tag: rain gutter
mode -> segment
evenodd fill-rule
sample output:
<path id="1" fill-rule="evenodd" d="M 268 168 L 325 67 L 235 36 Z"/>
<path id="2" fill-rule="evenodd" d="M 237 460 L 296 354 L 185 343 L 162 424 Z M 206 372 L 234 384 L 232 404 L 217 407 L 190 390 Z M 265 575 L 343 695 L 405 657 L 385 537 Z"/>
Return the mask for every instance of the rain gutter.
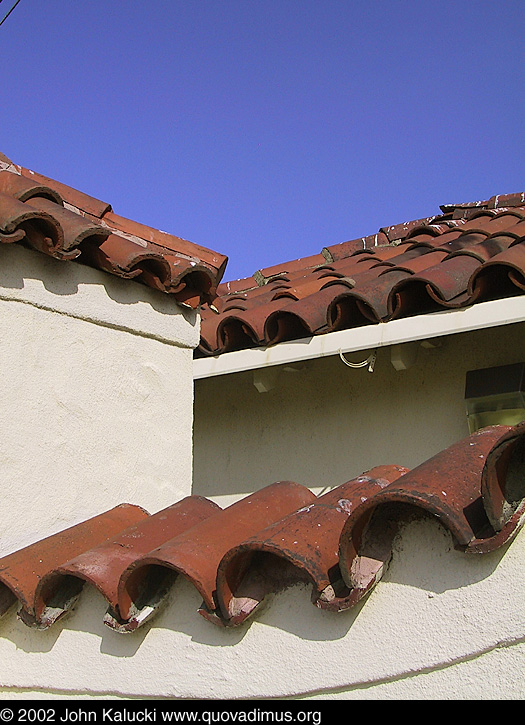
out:
<path id="1" fill-rule="evenodd" d="M 525 321 L 525 295 L 516 297 L 480 303 L 462 309 L 442 311 L 334 332 L 278 344 L 271 347 L 256 348 L 232 352 L 213 357 L 195 359 L 193 363 L 194 379 L 198 379 L 293 363 L 324 357 L 425 340 L 476 330 L 521 322 Z"/>

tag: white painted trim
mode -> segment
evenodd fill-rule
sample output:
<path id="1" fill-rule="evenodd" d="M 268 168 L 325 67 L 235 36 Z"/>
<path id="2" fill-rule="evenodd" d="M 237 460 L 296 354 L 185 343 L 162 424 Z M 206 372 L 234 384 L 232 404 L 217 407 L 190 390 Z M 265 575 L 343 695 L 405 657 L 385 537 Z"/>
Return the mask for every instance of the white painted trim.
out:
<path id="1" fill-rule="evenodd" d="M 436 312 L 392 321 L 380 324 L 374 324 L 278 344 L 274 346 L 232 352 L 213 357 L 194 359 L 194 379 L 199 379 L 249 370 L 339 354 L 388 346 L 432 338 L 525 321 L 525 295 L 516 297 L 480 303 L 466 308 Z"/>

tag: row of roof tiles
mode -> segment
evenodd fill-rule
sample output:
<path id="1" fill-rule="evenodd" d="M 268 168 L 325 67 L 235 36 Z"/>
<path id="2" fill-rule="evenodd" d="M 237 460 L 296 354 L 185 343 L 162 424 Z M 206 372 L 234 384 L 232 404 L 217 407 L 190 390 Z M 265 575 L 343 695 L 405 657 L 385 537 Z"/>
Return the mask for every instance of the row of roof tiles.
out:
<path id="1" fill-rule="evenodd" d="M 259 271 L 252 277 L 218 285 L 218 299 L 202 308 L 201 343 L 197 354 L 201 356 L 217 355 L 225 352 L 277 343 L 444 309 L 454 309 L 484 301 L 523 294 L 525 290 L 525 193 L 495 196 L 486 201 L 442 206 L 440 215 L 382 228 L 374 235 L 326 247 L 317 255 L 281 264 Z"/>
<path id="2" fill-rule="evenodd" d="M 522 294 L 525 290 L 525 193 L 498 195 L 486 201 L 442 206 L 439 215 L 382 228 L 374 235 L 325 247 L 320 254 L 259 270 L 253 277 L 220 284 L 227 264 L 226 256 L 175 236 L 117 215 L 109 204 L 14 163 L 0 153 L 0 243 L 20 243 L 61 260 L 74 260 L 173 295 L 178 302 L 202 310 L 201 342 L 195 355 L 206 356 L 285 341 L 437 310 L 462 307 L 482 301 Z"/>
<path id="3" fill-rule="evenodd" d="M 20 619 L 28 626 L 46 629 L 72 609 L 86 582 L 98 589 L 109 603 L 104 622 L 119 633 L 133 632 L 156 613 L 177 575 L 187 577 L 203 597 L 199 613 L 218 626 L 237 626 L 254 614 L 267 595 L 300 581 L 312 585 L 312 602 L 320 608 L 335 611 L 348 610 L 369 593 L 386 570 L 392 554 L 393 542 L 401 524 L 416 511 L 434 514 L 450 531 L 458 550 L 482 555 L 509 542 L 521 527 L 525 516 L 525 422 L 515 427 L 497 426 L 485 428 L 458 442 L 411 471 L 399 465 L 379 466 L 319 496 L 298 482 L 277 482 L 223 509 L 206 498 L 192 495 L 151 516 L 140 506 L 124 504 L 0 559 L 0 616 L 18 604 Z"/>
<path id="4" fill-rule="evenodd" d="M 133 279 L 150 287 L 173 295 L 178 302 L 195 308 L 215 298 L 217 286 L 223 276 L 227 261 L 225 256 L 183 239 L 122 217 L 114 212 L 111 205 L 26 168 L 14 164 L 4 155 L 0 153 L 0 243 L 20 243 L 61 260 L 74 260 L 127 279 Z"/>

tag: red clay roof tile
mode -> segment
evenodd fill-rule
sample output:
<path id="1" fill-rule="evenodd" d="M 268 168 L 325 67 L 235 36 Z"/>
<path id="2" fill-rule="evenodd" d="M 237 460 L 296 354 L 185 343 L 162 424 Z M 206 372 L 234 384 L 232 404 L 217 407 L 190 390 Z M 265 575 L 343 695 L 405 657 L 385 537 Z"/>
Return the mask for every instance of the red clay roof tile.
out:
<path id="1" fill-rule="evenodd" d="M 525 244 L 525 193 L 493 196 L 489 200 L 457 205 L 444 205 L 436 216 L 381 228 L 377 234 L 325 247 L 320 255 L 268 268 L 248 279 L 220 285 L 213 312 L 205 305 L 202 310 L 201 342 L 196 356 L 212 356 L 239 349 L 272 345 L 276 343 L 429 312 L 461 307 L 483 301 L 522 294 L 525 268 L 520 245 Z M 279 278 L 282 286 L 279 290 L 271 285 Z M 232 298 L 242 289 L 243 301 Z"/>
<path id="2" fill-rule="evenodd" d="M 430 459 L 367 501 L 348 518 L 341 533 L 339 551 L 339 563 L 342 577 L 348 588 L 348 594 L 337 604 L 340 609 L 352 606 L 373 588 L 386 569 L 391 556 L 393 540 L 401 523 L 416 512 L 426 512 L 436 517 L 452 534 L 456 549 L 469 553 L 480 554 L 495 550 L 509 542 L 523 525 L 525 504 L 523 484 L 518 498 L 513 490 L 517 474 L 523 476 L 525 424 L 513 428 L 496 426 L 482 429 Z"/>
<path id="3" fill-rule="evenodd" d="M 394 538 L 402 524 L 416 515 L 433 515 L 451 532 L 456 549 L 468 553 L 485 554 L 510 542 L 525 522 L 525 488 L 523 481 L 525 454 L 525 422 L 514 427 L 500 426 L 487 427 L 459 441 L 411 471 L 398 465 L 381 465 L 317 497 L 308 488 L 291 482 L 274 483 L 224 509 L 206 499 L 193 495 L 150 517 L 142 508 L 125 504 L 0 559 L 0 616 L 18 602 L 20 618 L 26 625 L 45 629 L 70 610 L 86 582 L 100 590 L 109 604 L 104 623 L 121 633 L 133 631 L 156 613 L 177 574 L 190 579 L 204 599 L 199 613 L 218 626 L 237 626 L 255 613 L 266 595 L 300 581 L 312 585 L 312 601 L 319 608 L 340 611 L 354 606 L 374 587 L 389 566 Z"/>
<path id="4" fill-rule="evenodd" d="M 111 205 L 88 195 L 78 190 L 68 186 L 60 182 L 49 178 L 24 167 L 15 167 L 23 177 L 43 186 L 53 189 L 63 201 L 85 213 L 90 214 L 100 219 L 108 212 L 111 211 Z"/>
<path id="5" fill-rule="evenodd" d="M 211 303 L 215 297 L 217 287 L 223 275 L 227 260 L 225 256 L 196 244 L 115 214 L 110 205 L 72 188 L 12 163 L 6 156 L 0 154 L 0 243 L 20 243 L 61 260 L 75 260 L 173 295 L 178 302 L 195 308 L 205 302 Z"/>
<path id="6" fill-rule="evenodd" d="M 322 250 L 328 261 L 336 261 L 350 256 L 357 252 L 367 249 L 373 248 L 389 244 L 389 240 L 385 233 L 381 231 L 376 234 L 367 236 L 362 238 L 328 246 Z"/>
<path id="7" fill-rule="evenodd" d="M 123 504 L 106 512 L 5 557 L 0 560 L 0 615 L 4 613 L 17 598 L 21 606 L 19 615 L 26 625 L 46 628 L 57 619 L 53 599 L 54 591 L 45 585 L 48 576 L 66 562 L 82 553 L 90 550 L 145 517 L 147 513 L 140 507 L 127 504 Z M 79 595 L 81 587 L 71 587 L 67 594 L 70 600 Z M 63 606 L 60 610 L 65 611 L 68 607 Z"/>
<path id="8" fill-rule="evenodd" d="M 498 254 L 476 270 L 469 281 L 469 293 L 473 299 L 494 299 L 523 293 L 525 289 L 525 240 L 514 244 L 504 251 Z"/>
<path id="9" fill-rule="evenodd" d="M 257 531 L 310 502 L 316 498 L 309 489 L 293 482 L 277 482 L 233 504 L 174 537 L 170 537 L 159 546 L 135 560 L 123 573 L 119 584 L 118 617 L 109 615 L 104 621 L 118 631 L 131 631 L 152 615 L 159 604 L 166 588 L 165 581 L 166 575 L 170 583 L 174 575 L 181 574 L 193 583 L 203 598 L 202 611 L 213 612 L 215 608 L 215 595 L 217 568 L 223 555 L 233 546 L 237 545 Z M 159 571 L 163 569 L 164 577 L 157 576 L 155 586 L 150 585 L 149 595 L 144 593 L 144 580 L 151 582 Z"/>
<path id="10" fill-rule="evenodd" d="M 43 586 L 53 593 L 54 607 L 54 616 L 58 618 L 63 615 L 70 606 L 67 592 L 72 580 L 79 580 L 75 585 L 80 588 L 85 581 L 97 588 L 107 600 L 112 611 L 118 612 L 119 602 L 119 583 L 125 570 L 135 561 L 170 538 L 190 528 L 220 510 L 216 504 L 202 497 L 190 496 L 155 514 L 141 519 L 135 524 L 128 527 L 113 538 L 107 540 L 98 546 L 71 559 L 46 576 Z"/>
<path id="11" fill-rule="evenodd" d="M 309 505 L 294 512 L 259 532 L 236 547 L 229 550 L 220 563 L 217 574 L 217 598 L 221 619 L 230 626 L 240 624 L 255 611 L 267 593 L 276 591 L 284 586 L 297 581 L 305 581 L 314 585 L 313 601 L 320 607 L 331 601 L 343 583 L 337 577 L 339 540 L 343 526 L 353 509 L 404 474 L 408 469 L 393 465 L 377 467 L 319 497 Z"/>

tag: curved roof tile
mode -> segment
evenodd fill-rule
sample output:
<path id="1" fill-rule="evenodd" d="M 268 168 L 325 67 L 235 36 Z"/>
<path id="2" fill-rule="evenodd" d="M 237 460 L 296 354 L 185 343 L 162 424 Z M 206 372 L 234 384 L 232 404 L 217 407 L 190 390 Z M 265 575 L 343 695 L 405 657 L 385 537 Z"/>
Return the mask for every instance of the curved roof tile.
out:
<path id="1" fill-rule="evenodd" d="M 178 302 L 195 308 L 205 302 L 210 303 L 215 299 L 217 287 L 224 273 L 227 258 L 223 255 L 183 239 L 114 214 L 111 205 L 61 183 L 14 164 L 0 153 L 0 243 L 20 243 L 61 260 L 74 260 L 173 295 Z"/>

